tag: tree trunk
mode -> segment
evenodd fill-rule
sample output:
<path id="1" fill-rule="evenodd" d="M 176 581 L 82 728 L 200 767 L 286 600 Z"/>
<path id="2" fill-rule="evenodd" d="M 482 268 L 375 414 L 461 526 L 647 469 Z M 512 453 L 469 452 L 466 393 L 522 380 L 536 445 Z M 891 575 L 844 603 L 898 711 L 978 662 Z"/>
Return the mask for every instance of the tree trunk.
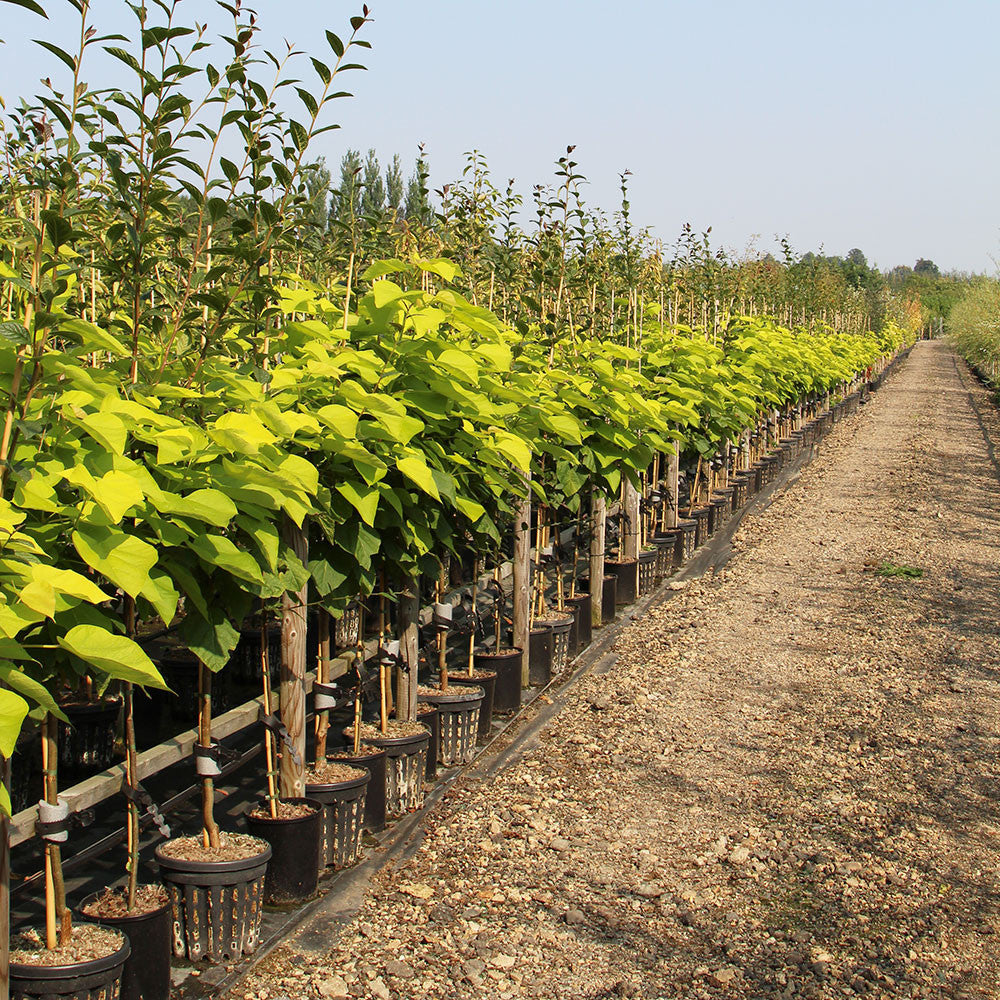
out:
<path id="1" fill-rule="evenodd" d="M 522 686 L 527 687 L 529 682 L 530 582 L 530 561 L 531 547 L 530 536 L 531 504 L 530 493 L 520 503 L 515 514 L 514 532 L 513 587 L 513 645 L 522 649 Z M 529 485 L 525 476 L 525 486 Z"/>
<path id="2" fill-rule="evenodd" d="M 281 793 L 284 798 L 303 797 L 305 789 L 305 758 L 306 702 L 305 686 L 307 651 L 306 636 L 307 626 L 308 583 L 299 592 L 285 592 L 282 597 L 282 616 L 280 694 L 281 720 L 299 757 L 297 763 L 286 746 L 281 751 Z M 305 532 L 286 517 L 283 524 L 283 538 L 304 566 L 308 561 L 308 539 Z"/>
<path id="3" fill-rule="evenodd" d="M 590 600 L 593 626 L 601 626 L 603 619 L 603 590 L 606 512 L 606 497 L 592 486 L 591 493 L 591 533 L 589 563 L 590 589 Z"/>
<path id="4" fill-rule="evenodd" d="M 419 579 L 407 579 L 399 593 L 399 627 L 400 649 L 403 665 L 397 669 L 397 718 L 403 721 L 412 722 L 416 721 L 419 654 Z"/>
<path id="5" fill-rule="evenodd" d="M 669 455 L 667 474 L 667 488 L 669 499 L 667 522 L 667 527 L 676 528 L 678 523 L 679 501 L 679 463 L 678 454 Z M 675 448 L 679 448 L 679 442 L 675 442 Z"/>

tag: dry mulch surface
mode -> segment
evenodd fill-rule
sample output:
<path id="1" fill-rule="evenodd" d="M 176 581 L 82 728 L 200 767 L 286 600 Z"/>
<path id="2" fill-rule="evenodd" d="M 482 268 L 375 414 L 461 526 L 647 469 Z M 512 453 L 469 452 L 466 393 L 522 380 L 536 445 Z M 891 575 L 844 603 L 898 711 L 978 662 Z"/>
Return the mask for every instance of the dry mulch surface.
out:
<path id="1" fill-rule="evenodd" d="M 487 781 L 465 781 L 428 822 L 425 840 L 399 867 L 376 876 L 356 914 L 321 958 L 283 946 L 241 988 L 246 996 L 421 998 L 589 998 L 996 997 L 1000 992 L 1000 892 L 998 878 L 1000 707 L 997 607 L 998 468 L 991 441 L 1000 441 L 1000 418 L 986 395 L 942 342 L 920 343 L 883 390 L 824 439 L 819 457 L 766 510 L 740 524 L 726 568 L 685 588 L 629 625 L 615 645 L 620 658 L 606 675 L 588 674 L 570 693 L 569 702 L 519 761 Z M 920 578 L 892 572 L 905 567 L 924 570 Z"/>
<path id="2" fill-rule="evenodd" d="M 327 760 L 325 764 L 308 770 L 306 774 L 306 785 L 316 785 L 339 784 L 357 780 L 364 773 L 359 767 Z"/>
<path id="3" fill-rule="evenodd" d="M 125 938 L 119 931 L 91 924 L 76 924 L 73 929 L 70 939 L 66 944 L 49 951 L 45 946 L 45 933 L 43 929 L 32 928 L 15 935 L 10 940 L 10 963 L 27 965 L 50 967 L 72 965 L 92 961 L 112 955 L 122 947 Z"/>
<path id="4" fill-rule="evenodd" d="M 268 846 L 265 841 L 246 834 L 220 832 L 220 844 L 218 848 L 204 847 L 201 834 L 172 839 L 163 844 L 160 850 L 163 855 L 171 858 L 194 862 L 226 862 L 252 858 L 262 853 Z"/>
<path id="5" fill-rule="evenodd" d="M 160 885 L 149 884 L 137 886 L 134 909 L 129 914 L 127 892 L 124 888 L 108 888 L 97 898 L 81 909 L 84 916 L 95 919 L 116 919 L 131 916 L 139 916 L 153 912 L 169 902 L 169 897 L 165 888 Z"/>
<path id="6" fill-rule="evenodd" d="M 283 800 L 279 800 L 276 804 L 277 819 L 282 820 L 299 819 L 314 814 L 317 810 L 312 806 L 306 803 L 296 803 Z M 249 811 L 248 815 L 256 819 L 272 819 L 269 805 L 265 802 L 260 804 Z"/>

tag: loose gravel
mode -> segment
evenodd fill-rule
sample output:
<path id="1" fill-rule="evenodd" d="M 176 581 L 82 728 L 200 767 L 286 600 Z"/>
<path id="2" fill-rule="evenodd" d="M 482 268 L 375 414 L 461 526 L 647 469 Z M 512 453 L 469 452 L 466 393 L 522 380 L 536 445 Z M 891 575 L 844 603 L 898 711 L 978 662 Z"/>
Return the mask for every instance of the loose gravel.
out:
<path id="1" fill-rule="evenodd" d="M 431 818 L 421 846 L 397 868 L 382 870 L 326 955 L 296 954 L 294 941 L 273 953 L 238 990 L 246 998 L 313 997 L 417 998 L 990 997 L 1000 995 L 1000 894 L 997 876 L 1000 640 L 996 630 L 998 470 L 992 442 L 1000 440 L 1000 420 L 991 402 L 942 342 L 923 342 L 861 413 L 840 423 L 821 445 L 821 455 L 764 511 L 742 521 L 727 566 L 679 591 L 623 630 L 612 670 L 581 679 L 564 708 L 518 762 L 487 781 L 464 780 Z M 924 575 L 883 575 L 903 566 Z"/>

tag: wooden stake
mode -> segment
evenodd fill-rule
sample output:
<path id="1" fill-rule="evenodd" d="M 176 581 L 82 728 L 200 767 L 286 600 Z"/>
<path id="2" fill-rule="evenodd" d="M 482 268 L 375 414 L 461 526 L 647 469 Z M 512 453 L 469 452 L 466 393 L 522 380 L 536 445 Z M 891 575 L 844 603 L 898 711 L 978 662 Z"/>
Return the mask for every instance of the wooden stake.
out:
<path id="1" fill-rule="evenodd" d="M 199 744 L 204 747 L 211 747 L 211 673 L 203 662 L 199 661 Z M 203 830 L 202 839 L 204 848 L 218 848 L 220 845 L 218 828 L 214 818 L 214 780 L 210 777 L 202 777 L 202 812 Z"/>
<path id="2" fill-rule="evenodd" d="M 479 571 L 479 559 L 474 559 L 472 583 L 471 588 L 471 612 L 470 621 L 471 625 L 470 632 L 468 652 L 468 675 L 471 679 L 474 675 L 474 655 L 476 635 L 476 613 L 477 591 Z"/>
<path id="3" fill-rule="evenodd" d="M 501 594 L 500 566 L 498 565 L 494 568 L 493 577 L 497 590 L 497 595 L 495 621 L 495 652 L 499 653 L 501 649 L 501 638 L 503 622 L 503 604 Z"/>
<path id="4" fill-rule="evenodd" d="M 277 805 L 278 795 L 275 779 L 277 768 L 273 734 L 266 726 L 264 731 L 269 811 L 272 819 L 277 819 Z M 262 606 L 261 611 L 260 644 L 261 648 L 261 670 L 263 690 L 263 706 L 265 715 L 271 715 L 271 688 L 266 615 Z"/>
<path id="5" fill-rule="evenodd" d="M 387 721 L 388 717 L 387 700 L 386 669 L 382 662 L 382 653 L 384 646 L 385 622 L 385 597 L 384 593 L 385 585 L 384 574 L 380 574 L 380 592 L 378 600 L 378 615 L 377 620 L 378 636 L 377 660 L 379 669 L 380 691 L 380 731 L 384 736 L 387 731 Z"/>

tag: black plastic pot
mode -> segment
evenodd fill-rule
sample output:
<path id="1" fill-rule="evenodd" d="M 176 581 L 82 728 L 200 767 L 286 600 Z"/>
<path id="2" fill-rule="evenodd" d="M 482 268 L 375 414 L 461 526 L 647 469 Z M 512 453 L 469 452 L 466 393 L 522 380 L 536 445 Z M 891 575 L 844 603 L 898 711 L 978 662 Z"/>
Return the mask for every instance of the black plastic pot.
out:
<path id="1" fill-rule="evenodd" d="M 353 865 L 360 857 L 364 824 L 366 794 L 372 777 L 368 768 L 355 767 L 357 777 L 341 782 L 316 784 L 307 782 L 305 789 L 307 797 L 322 804 L 322 831 L 319 858 L 320 866 L 332 867 L 337 870 Z"/>
<path id="2" fill-rule="evenodd" d="M 288 804 L 309 806 L 313 811 L 305 815 L 292 818 L 273 818 L 269 815 L 253 816 L 248 809 L 244 817 L 250 834 L 268 843 L 273 851 L 266 872 L 264 886 L 264 902 L 272 905 L 281 906 L 302 902 L 314 896 L 317 890 L 323 835 L 324 808 L 321 801 L 306 797 L 285 799 Z M 262 799 L 250 807 L 268 808 L 267 799 Z"/>
<path id="3" fill-rule="evenodd" d="M 709 508 L 708 533 L 711 538 L 724 527 L 728 519 L 728 513 L 731 509 L 731 498 L 728 496 L 717 496 L 710 501 Z"/>
<path id="4" fill-rule="evenodd" d="M 195 961 L 206 959 L 216 962 L 231 962 L 253 953 L 258 944 L 266 872 L 272 849 L 266 844 L 261 853 L 252 857 L 230 861 L 198 862 L 164 856 L 159 844 L 155 852 L 162 878 L 171 896 L 174 956 Z"/>
<path id="5" fill-rule="evenodd" d="M 354 755 L 346 748 L 327 755 L 329 759 L 365 768 L 370 772 L 370 780 L 366 789 L 364 811 L 364 828 L 371 833 L 381 832 L 386 826 L 387 764 L 386 751 L 371 747 L 368 754 Z"/>
<path id="6" fill-rule="evenodd" d="M 60 720 L 58 738 L 59 767 L 78 779 L 110 768 L 116 760 L 114 751 L 117 719 L 122 705 L 118 698 L 108 698 L 94 703 L 68 704 L 61 706 L 69 721 L 69 726 Z"/>
<path id="7" fill-rule="evenodd" d="M 747 481 L 747 476 L 743 473 L 739 473 L 731 480 L 733 488 L 732 503 L 732 512 L 736 514 L 746 503 L 748 498 Z"/>
<path id="8" fill-rule="evenodd" d="M 613 622 L 616 616 L 618 579 L 616 574 L 606 573 L 603 578 L 602 585 L 602 624 Z"/>
<path id="9" fill-rule="evenodd" d="M 573 625 L 573 615 L 564 612 L 551 612 L 564 615 L 561 619 L 548 620 L 538 623 L 548 628 L 551 634 L 551 660 L 550 671 L 552 675 L 558 675 L 565 669 L 569 661 L 569 653 L 570 635 Z"/>
<path id="10" fill-rule="evenodd" d="M 639 596 L 644 596 L 652 592 L 655 587 L 657 575 L 658 549 L 654 549 L 641 551 L 638 555 L 638 590 Z"/>
<path id="11" fill-rule="evenodd" d="M 438 760 L 440 749 L 440 718 L 436 708 L 429 705 L 424 705 L 417 711 L 416 720 L 427 728 L 430 734 L 430 741 L 426 755 L 425 778 L 428 782 L 437 778 Z"/>
<path id="12" fill-rule="evenodd" d="M 699 548 L 707 542 L 709 535 L 709 507 L 707 506 L 695 509 L 690 516 L 696 521 L 695 540 L 694 542 L 695 548 Z"/>
<path id="13" fill-rule="evenodd" d="M 655 575 L 659 580 L 670 575 L 675 567 L 678 529 L 667 529 L 657 532 L 651 540 L 656 547 Z"/>
<path id="14" fill-rule="evenodd" d="M 522 654 L 521 649 L 513 649 L 509 652 L 497 654 L 485 652 L 475 654 L 474 665 L 477 670 L 492 671 L 496 674 L 493 709 L 495 713 L 506 713 L 518 710 L 521 704 Z"/>
<path id="15" fill-rule="evenodd" d="M 574 656 L 590 644 L 592 636 L 592 608 L 589 593 L 578 593 L 577 595 L 564 599 L 564 605 L 574 612 L 574 622 L 570 637 L 570 656 Z"/>
<path id="16" fill-rule="evenodd" d="M 130 953 L 129 939 L 125 934 L 122 947 L 112 955 L 90 961 L 58 966 L 37 966 L 11 962 L 9 969 L 10 1000 L 51 1000 L 62 997 L 68 1000 L 115 1000 L 119 996 L 124 967 Z"/>
<path id="17" fill-rule="evenodd" d="M 634 560 L 627 561 L 617 560 L 605 560 L 605 567 L 607 571 L 615 575 L 617 581 L 616 590 L 616 604 L 620 606 L 633 604 L 637 596 L 638 580 L 638 563 Z"/>
<path id="18" fill-rule="evenodd" d="M 484 670 L 475 670 L 473 677 L 459 674 L 450 678 L 450 682 L 459 686 L 478 687 L 483 691 L 483 698 L 479 711 L 478 734 L 477 740 L 481 745 L 487 743 L 491 734 L 497 676 L 495 672 Z"/>
<path id="19" fill-rule="evenodd" d="M 678 566 L 682 565 L 692 558 L 695 552 L 697 539 L 697 520 L 694 518 L 683 518 L 678 520 L 677 528 L 682 534 L 682 557 L 677 564 Z"/>
<path id="20" fill-rule="evenodd" d="M 541 687 L 547 685 L 551 679 L 552 655 L 552 635 L 548 627 L 536 627 L 529 630 L 529 680 L 531 685 Z"/>
<path id="21" fill-rule="evenodd" d="M 482 687 L 459 687 L 432 694 L 418 693 L 418 700 L 435 706 L 438 712 L 440 731 L 439 763 L 445 768 L 468 764 L 474 759 L 479 725 L 479 716 L 484 694 Z"/>
<path id="22" fill-rule="evenodd" d="M 409 736 L 364 738 L 363 743 L 385 750 L 386 754 L 386 817 L 393 819 L 418 809 L 423 805 L 424 795 L 423 782 L 426 769 L 426 757 L 430 740 L 430 732 L 426 731 Z"/>
<path id="23" fill-rule="evenodd" d="M 105 917 L 85 915 L 85 920 L 115 929 L 126 935 L 130 945 L 130 954 L 124 965 L 120 989 L 120 1000 L 168 1000 L 171 985 L 172 923 L 171 906 L 169 899 L 158 908 L 147 913 L 118 917 Z M 82 913 L 88 906 L 104 893 L 97 892 L 85 898 L 80 907 Z"/>

